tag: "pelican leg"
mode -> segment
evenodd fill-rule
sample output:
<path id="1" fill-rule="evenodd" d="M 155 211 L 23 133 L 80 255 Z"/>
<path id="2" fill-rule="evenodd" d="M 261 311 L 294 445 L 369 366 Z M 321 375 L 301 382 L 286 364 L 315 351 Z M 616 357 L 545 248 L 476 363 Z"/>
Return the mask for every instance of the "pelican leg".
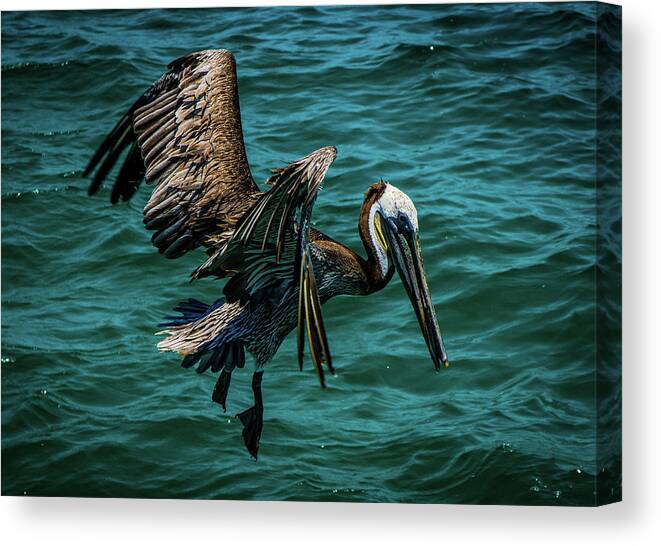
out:
<path id="1" fill-rule="evenodd" d="M 236 415 L 241 421 L 244 426 L 242 433 L 245 445 L 250 454 L 257 460 L 259 445 L 263 424 L 263 406 L 261 386 L 263 371 L 259 371 L 254 373 L 252 381 L 252 388 L 254 395 L 254 406 Z"/>
<path id="2" fill-rule="evenodd" d="M 227 397 L 231 379 L 231 372 L 228 372 L 224 367 L 220 373 L 212 394 L 212 401 L 216 402 L 222 406 L 224 413 L 226 410 L 226 399 Z"/>

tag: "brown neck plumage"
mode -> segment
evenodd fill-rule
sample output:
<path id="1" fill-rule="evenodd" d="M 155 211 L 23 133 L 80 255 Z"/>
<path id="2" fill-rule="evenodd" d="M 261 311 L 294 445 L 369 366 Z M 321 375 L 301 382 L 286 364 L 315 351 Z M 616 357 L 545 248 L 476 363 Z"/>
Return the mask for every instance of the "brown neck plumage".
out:
<path id="1" fill-rule="evenodd" d="M 367 254 L 367 260 L 361 260 L 361 266 L 365 275 L 367 283 L 367 295 L 384 288 L 393 276 L 394 269 L 392 265 L 391 260 L 387 260 L 386 272 L 384 272 L 380 263 L 380 255 L 379 251 L 376 247 L 370 229 L 370 212 L 372 207 L 385 191 L 386 185 L 383 181 L 372 185 L 367 191 L 361 210 L 359 221 L 359 233 Z"/>

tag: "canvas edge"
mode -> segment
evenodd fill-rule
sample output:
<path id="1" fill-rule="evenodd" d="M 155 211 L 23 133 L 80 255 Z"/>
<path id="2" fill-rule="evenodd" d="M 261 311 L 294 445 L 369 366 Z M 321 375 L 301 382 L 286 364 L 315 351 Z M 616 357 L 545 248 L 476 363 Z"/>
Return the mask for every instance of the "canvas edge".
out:
<path id="1" fill-rule="evenodd" d="M 595 507 L 622 501 L 622 242 L 622 6 L 597 2 L 595 6 L 596 25 L 595 34 L 596 128 L 595 179 L 596 187 L 596 233 L 595 250 L 596 256 L 595 279 L 596 298 L 595 307 L 596 354 L 595 381 Z"/>

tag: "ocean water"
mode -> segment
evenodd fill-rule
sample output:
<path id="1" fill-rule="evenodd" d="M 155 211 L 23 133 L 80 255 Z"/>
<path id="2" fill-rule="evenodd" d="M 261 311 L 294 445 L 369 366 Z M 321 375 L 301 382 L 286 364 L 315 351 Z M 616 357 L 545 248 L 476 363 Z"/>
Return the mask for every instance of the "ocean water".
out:
<path id="1" fill-rule="evenodd" d="M 596 388 L 597 294 L 617 291 L 617 284 L 597 286 L 595 184 L 597 6 L 586 4 L 523 4 L 2 13 L 2 494 L 390 502 L 591 505 L 601 488 L 604 502 L 621 496 L 620 459 L 611 441 L 597 454 L 597 408 L 605 412 L 617 445 L 620 405 L 617 366 L 600 375 L 602 388 Z M 110 206 L 108 187 L 91 199 L 81 173 L 92 153 L 123 112 L 175 57 L 204 48 L 228 48 L 236 54 L 246 148 L 255 179 L 261 183 L 271 169 L 326 145 L 336 145 L 339 152 L 314 211 L 315 226 L 362 253 L 356 225 L 364 191 L 382 177 L 407 192 L 417 206 L 428 278 L 451 366 L 436 374 L 403 288 L 397 277 L 380 293 L 364 298 L 340 297 L 323 307 L 330 345 L 338 372 L 323 392 L 309 361 L 301 374 L 296 363 L 295 333 L 286 339 L 264 377 L 265 422 L 258 462 L 246 454 L 236 414 L 252 404 L 249 367 L 234 376 L 226 415 L 210 398 L 215 378 L 179 368 L 179 357 L 155 350 L 157 324 L 182 298 L 216 299 L 223 285 L 215 280 L 188 283 L 188 275 L 202 260 L 201 250 L 174 261 L 164 259 L 152 248 L 140 214 L 150 190 L 143 186 L 132 202 Z M 603 226 L 609 265 L 620 263 L 618 219 Z M 615 18 L 605 19 L 603 51 L 619 53 Z M 619 72 L 609 71 L 609 91 L 602 104 L 617 105 Z M 604 197 L 604 210 L 617 213 L 617 190 Z M 615 149 L 606 168 L 615 177 L 619 158 Z M 620 347 L 616 335 L 608 347 L 617 355 Z M 614 317 L 621 311 L 616 301 L 608 308 Z"/>

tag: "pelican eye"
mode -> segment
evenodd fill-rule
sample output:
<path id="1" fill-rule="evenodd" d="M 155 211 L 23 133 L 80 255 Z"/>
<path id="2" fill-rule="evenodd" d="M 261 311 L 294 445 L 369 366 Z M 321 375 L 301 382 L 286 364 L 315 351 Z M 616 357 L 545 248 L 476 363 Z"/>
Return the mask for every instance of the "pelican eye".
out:
<path id="1" fill-rule="evenodd" d="M 398 212 L 397 218 L 394 222 L 397 228 L 400 233 L 407 233 L 411 234 L 415 231 L 411 222 L 410 218 L 403 212 Z"/>

